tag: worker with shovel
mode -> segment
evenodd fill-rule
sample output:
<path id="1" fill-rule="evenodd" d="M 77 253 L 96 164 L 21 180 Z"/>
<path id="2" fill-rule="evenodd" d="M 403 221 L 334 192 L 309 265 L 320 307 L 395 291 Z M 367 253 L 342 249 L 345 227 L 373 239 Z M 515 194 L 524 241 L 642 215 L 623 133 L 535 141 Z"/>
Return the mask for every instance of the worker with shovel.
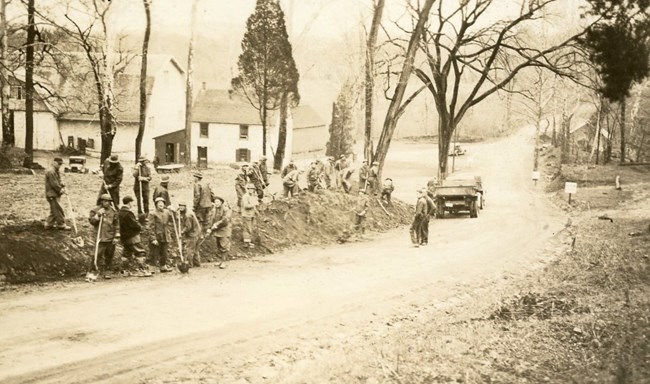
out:
<path id="1" fill-rule="evenodd" d="M 168 208 L 171 206 L 171 201 L 169 192 L 168 188 L 169 182 L 169 175 L 162 175 L 159 185 L 155 187 L 152 196 L 154 202 L 159 198 L 163 199 L 165 203 L 165 207 Z"/>
<path id="2" fill-rule="evenodd" d="M 202 228 L 206 228 L 208 224 L 208 215 L 212 206 L 212 193 L 210 185 L 205 181 L 203 179 L 203 173 L 196 171 L 198 172 L 193 172 L 194 181 L 193 188 L 193 204 L 194 212 L 200 223 Z M 187 261 L 191 263 L 191 258 Z M 199 233 L 202 235 L 200 229 Z"/>
<path id="3" fill-rule="evenodd" d="M 355 230 L 363 235 L 365 232 L 365 227 L 364 223 L 366 218 L 367 211 L 369 206 L 369 199 L 364 189 L 359 190 L 359 195 L 354 209 L 355 215 Z"/>
<path id="4" fill-rule="evenodd" d="M 106 159 L 102 167 L 103 176 L 102 177 L 103 181 L 98 196 L 97 204 L 100 205 L 101 195 L 106 193 L 110 194 L 116 208 L 120 200 L 120 185 L 123 179 L 123 168 L 120 163 L 117 155 L 112 155 L 107 159 Z"/>
<path id="5" fill-rule="evenodd" d="M 130 196 L 125 196 L 122 200 L 123 204 L 118 213 L 120 236 L 123 247 L 123 257 L 140 268 L 145 267 L 137 261 L 137 258 L 142 258 L 146 256 L 146 252 L 142 244 L 140 234 L 142 229 L 133 211 L 134 199 Z"/>
<path id="6" fill-rule="evenodd" d="M 201 226 L 195 213 L 187 209 L 187 205 L 184 203 L 179 203 L 178 206 L 180 234 L 182 239 L 183 255 L 186 263 L 191 267 L 200 267 L 200 256 L 198 250 L 199 241 L 202 236 Z"/>
<path id="7" fill-rule="evenodd" d="M 134 192 L 137 199 L 138 211 L 138 215 L 147 215 L 149 212 L 149 190 L 150 192 L 149 184 L 152 179 L 151 175 L 151 171 L 147 164 L 149 162 L 144 156 L 140 156 L 137 163 L 133 169 L 132 173 L 135 179 L 134 186 Z"/>
<path id="8" fill-rule="evenodd" d="M 112 278 L 111 271 L 115 247 L 120 237 L 119 231 L 118 212 L 114 209 L 112 200 L 110 195 L 106 193 L 100 196 L 100 205 L 90 210 L 89 219 L 90 224 L 97 228 L 97 236 L 94 259 L 90 265 L 87 277 L 91 277 L 93 273 L 99 274 L 100 270 L 104 272 L 104 278 L 108 279 Z M 102 266 L 100 269 L 98 265 Z"/>
<path id="9" fill-rule="evenodd" d="M 221 260 L 219 268 L 223 269 L 227 267 L 225 264 L 228 260 L 228 255 L 230 251 L 232 230 L 231 223 L 232 211 L 224 199 L 218 196 L 215 196 L 214 207 L 210 214 L 208 227 L 205 234 L 214 236 L 216 241 L 217 250 Z"/>
<path id="10" fill-rule="evenodd" d="M 65 187 L 61 181 L 61 178 L 59 170 L 64 160 L 58 157 L 53 160 L 51 168 L 46 171 L 45 176 L 45 184 L 46 198 L 50 207 L 50 213 L 45 224 L 45 229 L 57 228 L 58 229 L 69 230 L 72 228 L 65 224 L 65 215 L 60 203 L 61 196 L 66 193 Z"/>
<path id="11" fill-rule="evenodd" d="M 241 172 L 236 176 L 235 181 L 235 189 L 237 196 L 237 209 L 241 212 L 241 204 L 243 196 L 246 194 L 246 187 L 249 182 L 248 173 L 248 164 L 243 164 L 241 167 Z"/>
<path id="12" fill-rule="evenodd" d="M 247 194 L 242 197 L 242 209 L 241 213 L 243 224 L 243 233 L 244 247 L 255 248 L 252 239 L 253 232 L 255 225 L 255 221 L 258 214 L 257 207 L 258 203 L 256 193 L 256 186 L 250 182 L 247 186 Z"/>
<path id="13" fill-rule="evenodd" d="M 159 266 L 161 272 L 169 272 L 173 269 L 167 265 L 168 257 L 168 244 L 173 240 L 171 232 L 175 227 L 171 212 L 165 206 L 165 198 L 159 197 L 154 200 L 155 206 L 155 210 L 149 214 L 148 223 L 148 229 L 150 244 L 150 259 L 153 264 Z"/>

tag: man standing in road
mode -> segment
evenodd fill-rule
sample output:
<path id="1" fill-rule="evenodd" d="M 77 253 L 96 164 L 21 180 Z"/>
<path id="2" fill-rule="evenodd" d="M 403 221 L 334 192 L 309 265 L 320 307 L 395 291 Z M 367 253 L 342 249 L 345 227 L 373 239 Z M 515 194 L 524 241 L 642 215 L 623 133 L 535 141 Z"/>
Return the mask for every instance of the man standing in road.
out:
<path id="1" fill-rule="evenodd" d="M 150 243 L 150 261 L 155 266 L 159 266 L 161 272 L 169 272 L 173 269 L 167 265 L 168 251 L 168 243 L 173 240 L 171 233 L 173 230 L 173 221 L 172 214 L 165 206 L 165 201 L 163 197 L 159 197 L 154 200 L 155 210 L 149 214 L 148 223 L 148 231 Z"/>
<path id="2" fill-rule="evenodd" d="M 90 224 L 97 228 L 98 232 L 97 236 L 99 243 L 97 247 L 97 257 L 98 265 L 102 265 L 101 271 L 104 271 L 104 278 L 111 279 L 111 273 L 112 263 L 116 245 L 120 237 L 119 230 L 118 214 L 113 205 L 110 194 L 102 194 L 100 197 L 100 205 L 94 208 L 90 211 L 89 220 Z M 95 272 L 99 272 L 95 266 L 94 260 L 92 259 L 88 273 Z"/>
<path id="3" fill-rule="evenodd" d="M 60 167 L 63 162 L 62 158 L 56 157 L 53 161 L 51 167 L 45 172 L 45 186 L 46 198 L 49 204 L 50 212 L 45 224 L 45 229 L 57 228 L 58 229 L 68 230 L 72 228 L 65 224 L 65 217 L 63 209 L 60 204 L 60 199 L 62 195 L 66 193 L 65 187 L 61 181 L 61 177 L 59 171 Z"/>
<path id="4" fill-rule="evenodd" d="M 258 213 L 257 208 L 258 202 L 255 196 L 256 188 L 254 184 L 247 184 L 247 194 L 244 195 L 242 201 L 242 210 L 241 214 L 243 222 L 243 233 L 244 247 L 254 248 L 254 245 L 252 241 L 252 237 L 255 224 L 256 217 Z"/>
<path id="5" fill-rule="evenodd" d="M 428 243 L 429 228 L 429 224 L 430 218 L 435 216 L 436 209 L 436 205 L 432 197 L 429 193 L 429 189 L 424 190 L 423 196 L 427 203 L 427 210 L 428 214 L 423 217 L 421 227 L 422 225 L 422 239 L 420 245 L 426 246 Z"/>
<path id="6" fill-rule="evenodd" d="M 184 257 L 187 264 L 192 267 L 200 267 L 200 257 L 198 247 L 200 238 L 202 238 L 201 227 L 196 215 L 191 211 L 187 209 L 187 205 L 184 203 L 179 203 L 178 206 L 179 218 L 180 234 L 182 238 L 183 252 Z"/>
<path id="7" fill-rule="evenodd" d="M 152 196 L 153 201 L 156 202 L 158 198 L 162 198 L 164 202 L 166 208 L 170 207 L 172 203 L 171 202 L 170 195 L 168 190 L 169 180 L 169 175 L 162 175 L 159 185 L 155 187 Z"/>
<path id="8" fill-rule="evenodd" d="M 288 163 L 283 169 L 281 173 L 281 178 L 283 178 L 292 171 L 295 170 L 297 170 L 297 168 L 293 160 L 291 158 Z"/>
<path id="9" fill-rule="evenodd" d="M 428 215 L 427 206 L 427 202 L 424 196 L 425 191 L 421 190 L 417 190 L 417 198 L 415 214 L 413 222 L 410 228 L 410 234 L 412 242 L 414 247 L 419 247 L 422 241 L 422 225 L 424 217 Z"/>
<path id="10" fill-rule="evenodd" d="M 203 180 L 203 176 L 201 172 L 194 172 L 193 175 L 194 179 L 193 192 L 193 205 L 194 211 L 203 229 L 206 228 L 208 224 L 208 216 L 209 212 L 212 207 L 212 192 L 209 184 Z"/>
<path id="11" fill-rule="evenodd" d="M 103 182 L 98 195 L 97 205 L 100 205 L 100 198 L 102 194 L 109 193 L 114 203 L 119 205 L 120 185 L 123 179 L 123 168 L 120 163 L 117 155 L 112 155 L 107 159 L 106 159 L 102 167 L 103 178 Z"/>
<path id="12" fill-rule="evenodd" d="M 231 221 L 232 211 L 222 197 L 215 196 L 214 207 L 211 213 L 208 227 L 205 234 L 214 236 L 216 241 L 217 251 L 221 260 L 219 266 L 222 269 L 226 268 L 226 262 L 228 262 L 231 243 L 231 233 L 232 235 Z"/>
<path id="13" fill-rule="evenodd" d="M 355 230 L 363 235 L 365 232 L 365 228 L 364 224 L 368 207 L 369 205 L 369 201 L 368 197 L 363 189 L 359 190 L 359 195 L 354 209 L 355 213 Z"/>
<path id="14" fill-rule="evenodd" d="M 123 247 L 123 257 L 137 265 L 136 258 L 146 257 L 146 252 L 142 244 L 140 234 L 142 229 L 133 211 L 134 199 L 130 196 L 125 196 L 122 200 L 123 204 L 118 212 L 118 219 L 119 223 L 120 237 Z"/>
<path id="15" fill-rule="evenodd" d="M 237 209 L 241 212 L 241 205 L 243 196 L 246 194 L 246 187 L 249 182 L 248 173 L 248 164 L 243 164 L 241 167 L 241 172 L 236 176 L 235 181 L 235 188 L 237 196 Z"/>
<path id="16" fill-rule="evenodd" d="M 135 179 L 134 182 L 134 192 L 137 201 L 138 213 L 140 215 L 149 213 L 149 184 L 152 179 L 150 169 L 147 165 L 148 161 L 144 156 L 140 156 L 137 163 L 133 169 L 132 173 Z"/>

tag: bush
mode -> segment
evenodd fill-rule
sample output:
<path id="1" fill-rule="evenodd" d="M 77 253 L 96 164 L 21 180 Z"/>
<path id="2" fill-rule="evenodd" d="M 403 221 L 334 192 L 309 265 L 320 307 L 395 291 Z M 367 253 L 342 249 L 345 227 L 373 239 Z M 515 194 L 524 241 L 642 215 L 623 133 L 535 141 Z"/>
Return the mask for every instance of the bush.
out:
<path id="1" fill-rule="evenodd" d="M 27 156 L 23 149 L 9 146 L 2 145 L 0 148 L 0 169 L 10 169 L 22 167 L 23 163 Z"/>

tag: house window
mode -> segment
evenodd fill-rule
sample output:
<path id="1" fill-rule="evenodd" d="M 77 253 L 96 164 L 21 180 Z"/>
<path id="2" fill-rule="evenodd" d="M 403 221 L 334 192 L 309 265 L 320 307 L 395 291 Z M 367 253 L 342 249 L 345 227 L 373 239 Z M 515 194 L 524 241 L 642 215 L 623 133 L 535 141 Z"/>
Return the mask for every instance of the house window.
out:
<path id="1" fill-rule="evenodd" d="M 241 148 L 236 150 L 236 161 L 239 162 L 250 162 L 250 158 L 251 158 L 250 154 L 250 150 L 246 148 Z"/>
<path id="2" fill-rule="evenodd" d="M 240 125 L 240 139 L 248 139 L 249 137 L 249 126 L 247 125 Z"/>
<path id="3" fill-rule="evenodd" d="M 10 98 L 20 100 L 24 99 L 23 98 L 23 87 L 21 86 L 11 86 L 10 91 Z"/>
<path id="4" fill-rule="evenodd" d="M 208 132 L 208 128 L 209 124 L 207 123 L 200 123 L 200 138 L 207 138 L 209 137 Z"/>
<path id="5" fill-rule="evenodd" d="M 67 146 L 70 148 L 74 148 L 74 136 L 68 136 L 67 139 Z"/>
<path id="6" fill-rule="evenodd" d="M 86 142 L 86 147 L 89 148 L 93 149 L 95 148 L 94 145 L 94 139 L 90 138 L 88 138 Z"/>

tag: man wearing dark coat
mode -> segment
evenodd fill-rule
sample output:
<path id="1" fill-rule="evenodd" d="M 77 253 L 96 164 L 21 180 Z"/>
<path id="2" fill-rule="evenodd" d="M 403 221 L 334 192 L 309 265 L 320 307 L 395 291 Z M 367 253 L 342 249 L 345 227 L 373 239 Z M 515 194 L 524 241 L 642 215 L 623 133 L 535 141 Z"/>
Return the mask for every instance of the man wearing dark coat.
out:
<path id="1" fill-rule="evenodd" d="M 65 217 L 63 209 L 60 204 L 60 199 L 62 195 L 66 193 L 65 187 L 61 181 L 61 178 L 59 170 L 63 160 L 57 157 L 54 160 L 51 166 L 45 173 L 45 186 L 46 198 L 50 207 L 50 213 L 46 221 L 45 226 L 46 229 L 54 228 L 68 230 L 72 228 L 65 224 Z"/>
<path id="2" fill-rule="evenodd" d="M 138 162 L 133 169 L 132 173 L 135 179 L 134 182 L 134 193 L 136 198 L 138 209 L 138 214 L 149 214 L 149 195 L 150 191 L 149 184 L 152 179 L 151 175 L 151 171 L 147 164 L 149 162 L 144 156 L 139 157 Z"/>
<path id="3" fill-rule="evenodd" d="M 120 232 L 120 237 L 123 247 L 123 257 L 133 262 L 135 257 L 144 257 L 146 252 L 142 244 L 140 233 L 142 229 L 133 211 L 134 199 L 130 196 L 125 196 L 122 200 L 123 204 L 118 212 L 118 216 Z"/>
<path id="4" fill-rule="evenodd" d="M 104 161 L 102 168 L 103 178 L 103 182 L 100 188 L 97 200 L 97 205 L 101 204 L 100 198 L 102 194 L 106 193 L 110 194 L 113 203 L 115 207 L 119 203 L 120 189 L 120 185 L 123 179 L 123 168 L 120 163 L 117 155 L 112 155 Z"/>

